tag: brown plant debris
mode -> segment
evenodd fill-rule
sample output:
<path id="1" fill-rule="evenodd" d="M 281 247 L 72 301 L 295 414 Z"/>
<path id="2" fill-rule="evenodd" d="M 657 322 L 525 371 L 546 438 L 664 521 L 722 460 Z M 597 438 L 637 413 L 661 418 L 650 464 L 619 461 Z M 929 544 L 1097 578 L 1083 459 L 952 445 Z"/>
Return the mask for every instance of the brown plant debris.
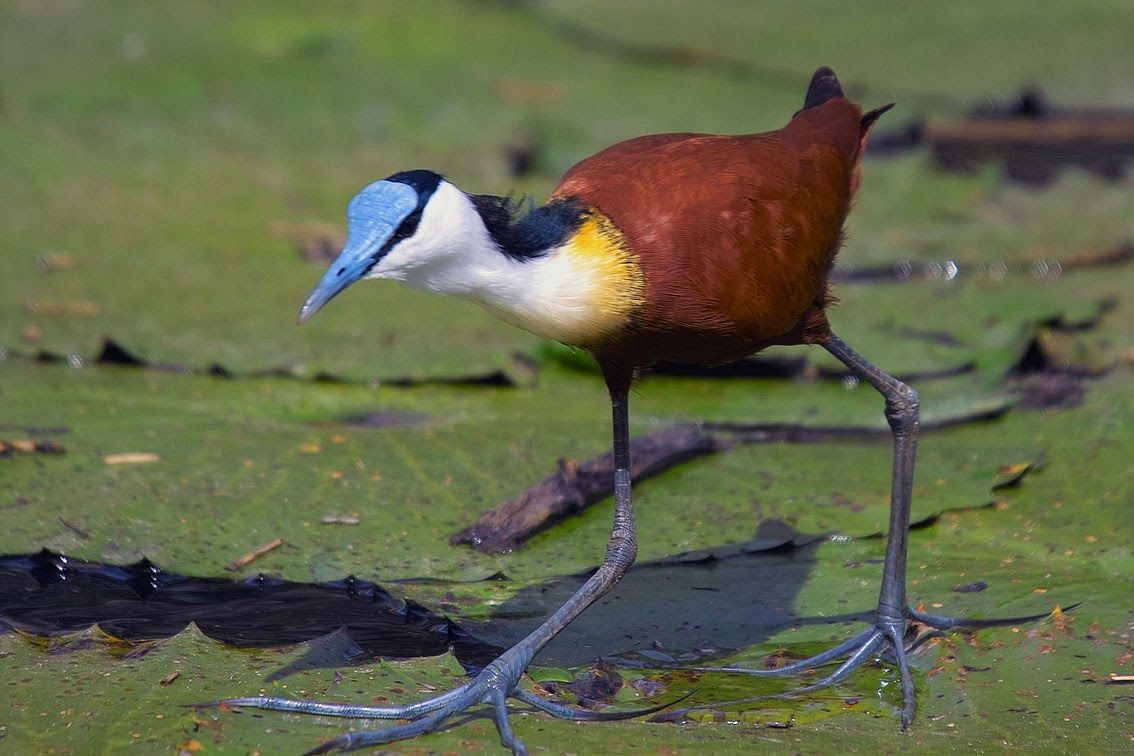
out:
<path id="1" fill-rule="evenodd" d="M 29 454 L 62 454 L 65 450 L 62 445 L 48 441 L 26 439 L 6 440 L 0 439 L 0 458 Z"/>
<path id="2" fill-rule="evenodd" d="M 536 534 L 613 493 L 612 453 L 608 451 L 586 461 L 560 460 L 556 471 L 539 483 L 507 501 L 482 513 L 478 520 L 450 537 L 451 545 L 466 544 L 483 553 L 507 553 L 517 548 Z M 854 440 L 882 440 L 891 438 L 887 428 L 847 426 L 807 426 L 788 424 L 751 424 L 713 423 L 700 426 L 685 425 L 673 427 L 630 439 L 631 477 L 636 483 L 691 459 L 724 450 L 741 443 L 813 443 Z M 967 414 L 926 420 L 922 425 L 922 432 L 997 418 L 1009 410 L 1007 404 L 977 409 Z"/>
<path id="3" fill-rule="evenodd" d="M 29 300 L 24 303 L 25 309 L 29 314 L 52 317 L 96 317 L 102 314 L 101 304 L 87 300 L 71 300 L 45 301 Z"/>
<path id="4" fill-rule="evenodd" d="M 342 525 L 358 525 L 360 522 L 360 518 L 355 515 L 326 515 L 321 518 L 321 524 Z"/>
<path id="5" fill-rule="evenodd" d="M 27 343 L 34 343 L 39 341 L 42 337 L 43 333 L 41 328 L 37 325 L 33 323 L 29 323 L 21 328 L 19 336 L 21 340 Z"/>
<path id="6" fill-rule="evenodd" d="M 871 139 L 871 155 L 893 154 L 927 144 L 938 167 L 949 172 L 970 171 L 983 163 L 1000 163 L 1007 178 L 1025 184 L 1041 187 L 1050 183 L 1064 168 L 1078 168 L 1112 181 L 1121 180 L 1134 156 L 1134 110 L 1109 107 L 1068 107 L 1052 104 L 1040 89 L 1026 89 L 1005 101 L 983 103 L 970 109 L 965 118 L 948 122 L 916 120 L 895 130 L 881 132 Z"/>
<path id="7" fill-rule="evenodd" d="M 126 452 L 120 453 L 107 454 L 102 458 L 107 465 L 140 464 L 155 462 L 160 460 L 159 454 L 150 452 Z"/>
<path id="8" fill-rule="evenodd" d="M 1007 177 L 1022 183 L 1040 185 L 1049 184 L 1063 167 L 1078 167 L 1110 180 L 1118 180 L 1125 172 L 1127 162 L 1134 158 L 1134 111 L 1109 108 L 1070 108 L 1053 105 L 1039 89 L 1021 91 L 1012 101 L 975 107 L 966 119 L 952 122 L 933 122 L 925 126 L 924 135 L 939 166 L 947 170 L 970 170 L 981 162 L 1002 161 Z"/>
<path id="9" fill-rule="evenodd" d="M 570 683 L 551 681 L 541 683 L 540 687 L 549 693 L 558 694 L 568 691 L 575 695 L 580 705 L 588 709 L 597 709 L 612 702 L 613 698 L 624 685 L 624 679 L 613 666 L 600 659 L 595 665 Z"/>
<path id="10" fill-rule="evenodd" d="M 251 551 L 241 556 L 225 565 L 225 569 L 232 571 L 237 571 L 245 567 L 249 564 L 283 545 L 284 541 L 280 538 L 274 538 Z"/>
<path id="11" fill-rule="evenodd" d="M 77 261 L 75 256 L 66 252 L 49 252 L 36 256 L 36 267 L 40 270 L 46 273 L 68 270 L 76 267 Z"/>
<path id="12" fill-rule="evenodd" d="M 89 534 L 85 529 L 63 517 L 64 516 L 59 516 L 58 520 L 66 528 L 84 540 L 89 538 Z"/>
<path id="13" fill-rule="evenodd" d="M 484 553 L 504 553 L 509 552 L 552 524 L 579 512 L 612 493 L 612 452 L 608 451 L 587 461 L 561 459 L 554 473 L 523 493 L 483 513 L 477 521 L 451 537 L 450 544 L 467 544 Z M 690 459 L 715 452 L 720 448 L 720 443 L 715 437 L 692 426 L 680 426 L 631 439 L 630 448 L 632 479 L 640 481 Z"/>
<path id="14" fill-rule="evenodd" d="M 1031 461 L 1002 466 L 997 470 L 998 480 L 992 487 L 992 491 L 998 491 L 1018 487 L 1027 476 L 1044 465 L 1041 461 Z"/>

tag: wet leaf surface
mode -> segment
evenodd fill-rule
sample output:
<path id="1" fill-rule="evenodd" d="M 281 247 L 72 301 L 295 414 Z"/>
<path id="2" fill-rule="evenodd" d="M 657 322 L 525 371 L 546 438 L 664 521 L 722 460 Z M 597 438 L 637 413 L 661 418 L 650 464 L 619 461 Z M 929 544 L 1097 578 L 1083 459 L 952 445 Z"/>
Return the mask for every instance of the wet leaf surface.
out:
<path id="1" fill-rule="evenodd" d="M 950 114 L 1039 78 L 1056 101 L 1106 101 L 1121 91 L 1129 43 L 1123 3 L 1034 11 L 994 2 L 975 15 L 832 6 L 825 26 L 796 4 L 734 4 L 726 16 L 584 2 L 555 10 L 576 26 L 667 50 L 713 50 L 714 61 L 745 60 L 745 76 L 723 75 L 719 66 L 627 60 L 617 49 L 590 50 L 531 8 L 447 3 L 367 9 L 252 3 L 221 10 L 197 5 L 22 3 L 0 9 L 5 88 L 0 109 L 0 246 L 0 440 L 60 445 L 63 454 L 13 453 L 0 458 L 0 553 L 50 550 L 123 565 L 145 557 L 182 574 L 232 577 L 223 566 L 278 538 L 283 543 L 238 571 L 311 584 L 357 574 L 503 644 L 538 622 L 603 552 L 610 504 L 601 502 L 502 556 L 448 546 L 448 535 L 545 477 L 557 458 L 591 459 L 609 446 L 609 413 L 601 383 L 574 354 L 548 349 L 469 305 L 377 284 L 362 285 L 305 328 L 293 327 L 296 308 L 321 270 L 296 247 L 337 233 L 346 199 L 365 182 L 408 166 L 435 166 L 472 191 L 546 193 L 575 160 L 630 134 L 694 129 L 723 132 L 777 127 L 798 105 L 800 83 L 831 50 L 854 60 L 844 75 L 865 103 L 898 100 L 904 116 Z M 890 474 L 886 439 L 742 445 L 664 472 L 636 487 L 642 567 L 540 657 L 534 678 L 571 683 L 605 655 L 632 662 L 606 710 L 665 703 L 692 691 L 677 724 L 637 721 L 574 725 L 521 714 L 514 725 L 531 748 L 588 752 L 790 752 L 996 750 L 1115 752 L 1128 748 L 1131 729 L 1130 502 L 1134 500 L 1133 265 L 1073 265 L 1123 247 L 1134 233 L 1134 191 L 1072 170 L 1041 193 L 1002 183 L 996 172 L 940 176 L 917 154 L 866 163 L 843 269 L 910 269 L 902 281 L 845 281 L 831 320 L 843 339 L 888 371 L 914 377 L 927 422 L 993 408 L 997 418 L 927 434 L 919 453 L 910 562 L 911 598 L 935 613 L 1021 615 L 1084 602 L 1061 618 L 930 641 L 914 659 L 921 704 L 913 732 L 898 734 L 893 669 L 872 666 L 833 691 L 799 701 L 756 699 L 793 683 L 668 669 L 669 660 L 760 665 L 765 656 L 804 656 L 854 633 L 876 599 Z M 342 730 L 342 721 L 187 708 L 188 704 L 256 692 L 358 702 L 409 701 L 456 685 L 463 671 L 452 655 L 327 668 L 352 648 L 334 633 L 287 648 L 233 649 L 190 627 L 163 641 L 131 646 L 98 626 L 46 642 L 0 635 L 0 672 L 7 686 L 0 735 L 7 750 L 301 751 Z M 654 373 L 630 400 L 636 435 L 683 423 L 885 427 L 879 398 L 816 350 L 777 349 L 728 376 Z M 492 723 L 479 719 L 399 748 L 465 751 L 496 748 Z M 517 183 L 513 145 L 536 157 Z M 97 359 L 108 334 L 130 358 Z M 928 38 L 951 44 L 948 71 Z M 147 454 L 145 463 L 107 464 L 122 455 Z"/>

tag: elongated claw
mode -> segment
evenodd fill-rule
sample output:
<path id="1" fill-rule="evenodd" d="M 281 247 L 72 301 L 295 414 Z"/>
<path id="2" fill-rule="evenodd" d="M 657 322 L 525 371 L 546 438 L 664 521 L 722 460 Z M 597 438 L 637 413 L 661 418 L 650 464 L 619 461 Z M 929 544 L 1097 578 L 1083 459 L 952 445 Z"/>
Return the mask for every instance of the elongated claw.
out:
<path id="1" fill-rule="evenodd" d="M 385 744 L 422 735 L 437 729 L 450 714 L 455 712 L 440 710 L 406 724 L 379 730 L 349 731 L 306 752 L 303 756 L 308 756 L 336 751 L 350 751 L 366 747 Z M 521 746 L 520 752 L 513 749 L 515 753 L 524 753 Z"/>
<path id="2" fill-rule="evenodd" d="M 647 716 L 671 707 L 685 700 L 698 691 L 695 689 L 678 698 L 660 705 L 627 711 L 611 712 L 597 712 L 565 705 L 549 701 L 522 689 L 516 689 L 511 696 L 558 718 L 576 721 L 617 721 Z"/>
<path id="3" fill-rule="evenodd" d="M 1051 612 L 1003 618 L 975 618 L 953 617 L 929 614 L 910 607 L 908 613 L 910 618 L 925 625 L 942 630 L 959 629 L 976 629 L 1005 626 L 1041 620 L 1051 615 Z M 1065 612 L 1069 612 L 1080 606 L 1082 602 L 1077 602 L 1061 609 Z"/>
<path id="4" fill-rule="evenodd" d="M 726 667 L 703 667 L 693 668 L 694 671 L 707 672 L 736 673 L 754 676 L 783 676 L 790 675 L 828 664 L 833 663 L 850 651 L 860 647 L 864 643 L 869 641 L 878 631 L 872 628 L 856 636 L 814 656 L 773 668 L 765 669 L 732 666 Z"/>

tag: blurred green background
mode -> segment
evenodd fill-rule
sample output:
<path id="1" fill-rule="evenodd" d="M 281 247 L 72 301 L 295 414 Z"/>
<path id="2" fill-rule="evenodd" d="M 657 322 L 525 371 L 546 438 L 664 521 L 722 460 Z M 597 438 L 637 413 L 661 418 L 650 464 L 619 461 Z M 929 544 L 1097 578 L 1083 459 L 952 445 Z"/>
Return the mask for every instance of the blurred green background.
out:
<path id="1" fill-rule="evenodd" d="M 897 101 L 878 133 L 919 118 L 943 121 L 1037 85 L 1058 105 L 1134 107 L 1134 6 L 1124 0 L 1067 3 L 597 2 L 106 2 L 5 0 L 0 18 L 0 441 L 54 440 L 66 453 L 0 458 L 0 554 L 51 549 L 87 559 L 127 563 L 145 556 L 173 571 L 218 576 L 228 561 L 276 536 L 286 543 L 247 569 L 299 580 L 483 577 L 502 570 L 505 583 L 405 587 L 415 599 L 466 620 L 485 619 L 517 592 L 598 563 L 609 526 L 609 502 L 549 530 L 512 555 L 488 556 L 448 545 L 448 535 L 551 472 L 558 457 L 589 458 L 609 444 L 608 407 L 599 378 L 572 366 L 572 358 L 468 305 L 371 282 L 351 289 L 308 326 L 295 328 L 295 312 L 324 266 L 310 252 L 340 235 L 345 204 L 361 185 L 404 168 L 432 167 L 469 192 L 546 196 L 571 164 L 621 138 L 662 131 L 750 132 L 778 128 L 799 106 L 812 70 L 832 65 L 850 97 L 869 107 Z M 1009 183 L 995 164 L 962 176 L 940 173 L 923 149 L 867 161 L 842 265 L 958 262 L 958 276 L 840 285 L 832 322 L 842 337 L 886 370 L 909 374 L 973 364 L 971 372 L 917 384 L 927 418 L 1035 398 L 1036 386 L 1008 375 L 1032 344 L 1041 344 L 1057 396 L 1044 407 L 1015 406 L 1002 419 L 925 436 L 919 461 L 912 546 L 911 599 L 953 614 L 1021 614 L 1084 601 L 1067 621 L 991 631 L 932 646 L 917 658 L 920 712 L 913 732 L 899 736 L 892 685 L 875 669 L 827 695 L 792 704 L 710 705 L 764 690 L 746 682 L 654 676 L 665 684 L 652 698 L 625 687 L 620 704 L 655 703 L 701 686 L 690 703 L 711 707 L 698 724 L 571 724 L 517 715 L 516 730 L 533 750 L 592 752 L 1003 750 L 1117 752 L 1134 738 L 1130 689 L 1110 677 L 1130 674 L 1134 315 L 1131 264 L 1037 276 L 1035 264 L 1116 247 L 1134 236 L 1132 178 L 1109 181 L 1072 169 L 1041 190 Z M 235 652 L 189 630 L 139 658 L 120 659 L 97 633 L 57 654 L 10 633 L 0 637 L 0 668 L 8 687 L 0 712 L 0 742 L 11 752 L 299 751 L 340 730 L 341 721 L 191 712 L 184 703 L 261 691 L 363 702 L 452 686 L 458 667 L 451 657 L 308 672 L 268 685 L 262 678 L 303 650 Z M 802 532 L 853 535 L 813 547 L 789 609 L 812 619 L 874 606 L 890 467 L 885 444 L 750 445 L 672 470 L 638 487 L 640 560 L 748 540 L 764 519 L 783 519 Z M 688 420 L 883 425 L 877 395 L 832 381 L 649 377 L 630 402 L 636 434 Z M 760 635 L 734 659 L 752 660 L 775 648 L 844 638 L 860 626 L 809 623 Z M 411 751 L 495 749 L 492 725 L 480 721 L 395 747 Z M 192 370 L 158 371 L 95 364 L 105 336 L 145 359 Z M 346 420 L 375 410 L 414 420 L 405 427 L 362 428 Z M 511 377 L 512 387 L 428 383 L 495 372 Z M 993 490 L 1006 468 L 1036 465 L 1019 487 Z M 129 451 L 158 455 L 153 463 L 110 466 L 104 457 Z M 357 515 L 358 526 L 322 525 L 326 514 Z M 991 588 L 971 595 L 949 589 L 978 579 Z M 834 365 L 825 355 L 795 349 L 821 368 Z"/>

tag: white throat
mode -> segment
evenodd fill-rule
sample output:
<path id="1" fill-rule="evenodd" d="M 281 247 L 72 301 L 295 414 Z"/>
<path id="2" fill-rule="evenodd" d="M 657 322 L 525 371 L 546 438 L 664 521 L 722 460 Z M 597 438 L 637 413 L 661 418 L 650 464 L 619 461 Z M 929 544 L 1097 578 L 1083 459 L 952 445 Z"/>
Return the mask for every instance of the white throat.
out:
<path id="1" fill-rule="evenodd" d="M 394 248 L 371 272 L 370 277 L 393 279 L 432 293 L 458 296 L 480 303 L 501 319 L 544 338 L 586 347 L 601 339 L 627 316 L 625 303 L 610 303 L 609 261 L 581 254 L 575 237 L 534 256 L 516 260 L 500 251 L 468 195 L 450 183 L 443 180 L 425 207 L 417 232 Z"/>

